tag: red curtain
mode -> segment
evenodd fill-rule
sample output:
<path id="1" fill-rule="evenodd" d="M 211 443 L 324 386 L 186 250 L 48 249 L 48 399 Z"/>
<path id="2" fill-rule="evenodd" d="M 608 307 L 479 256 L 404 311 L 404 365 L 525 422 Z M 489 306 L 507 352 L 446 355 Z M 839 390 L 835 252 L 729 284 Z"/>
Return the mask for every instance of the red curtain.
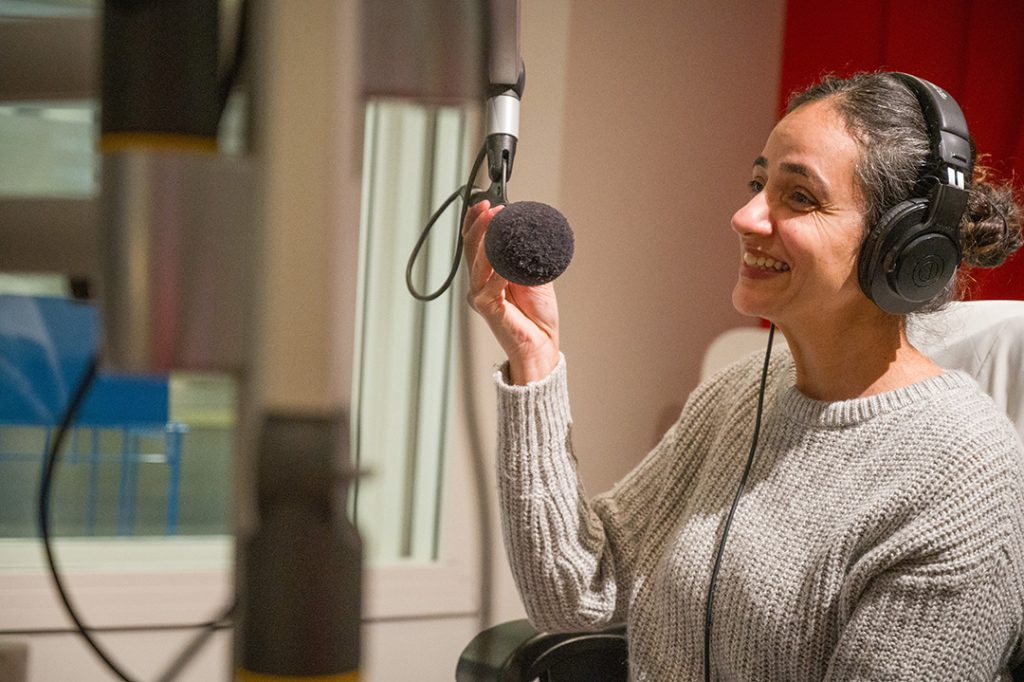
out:
<path id="1" fill-rule="evenodd" d="M 1019 197 L 1024 170 L 1024 3 L 1020 0 L 860 0 L 853 2 L 810 0 L 787 0 L 779 109 L 781 113 L 790 92 L 807 86 L 827 73 L 842 75 L 865 70 L 897 70 L 912 73 L 940 85 L 953 95 L 963 110 L 979 153 L 987 156 L 986 163 L 1005 179 L 1014 179 Z M 973 271 L 972 299 L 1024 299 L 1024 248 L 999 268 Z"/>

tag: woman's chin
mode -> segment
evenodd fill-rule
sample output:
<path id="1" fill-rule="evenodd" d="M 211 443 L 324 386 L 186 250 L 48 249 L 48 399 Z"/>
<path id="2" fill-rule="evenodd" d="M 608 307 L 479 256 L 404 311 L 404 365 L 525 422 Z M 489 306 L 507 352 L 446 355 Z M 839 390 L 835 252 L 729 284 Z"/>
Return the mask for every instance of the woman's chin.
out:
<path id="1" fill-rule="evenodd" d="M 770 307 L 766 301 L 760 300 L 742 289 L 742 285 L 737 285 L 732 294 L 732 302 L 735 310 L 742 315 L 748 316 L 765 318 L 769 317 Z"/>

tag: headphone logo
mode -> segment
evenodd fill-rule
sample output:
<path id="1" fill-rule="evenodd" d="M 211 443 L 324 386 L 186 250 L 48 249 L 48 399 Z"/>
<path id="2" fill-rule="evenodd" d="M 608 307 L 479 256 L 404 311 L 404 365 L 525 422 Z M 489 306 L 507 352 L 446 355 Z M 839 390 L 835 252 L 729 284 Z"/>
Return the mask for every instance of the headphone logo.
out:
<path id="1" fill-rule="evenodd" d="M 935 254 L 928 254 L 917 262 L 914 266 L 912 274 L 912 279 L 915 285 L 922 288 L 928 287 L 938 280 L 944 270 L 945 264 L 944 259 Z"/>

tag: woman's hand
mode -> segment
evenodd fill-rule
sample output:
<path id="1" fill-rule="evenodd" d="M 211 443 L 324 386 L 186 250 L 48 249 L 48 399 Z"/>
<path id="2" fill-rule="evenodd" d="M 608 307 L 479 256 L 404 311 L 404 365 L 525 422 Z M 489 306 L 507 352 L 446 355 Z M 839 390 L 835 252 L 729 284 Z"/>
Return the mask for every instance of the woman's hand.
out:
<path id="1" fill-rule="evenodd" d="M 494 271 L 486 256 L 484 245 L 484 236 L 492 218 L 502 207 L 493 207 L 485 200 L 469 207 L 463 227 L 464 251 L 470 279 L 468 301 L 471 307 L 483 317 L 508 357 L 510 368 L 510 382 L 520 385 L 546 377 L 558 363 L 559 358 L 557 302 L 552 284 L 525 286 L 509 282 Z"/>

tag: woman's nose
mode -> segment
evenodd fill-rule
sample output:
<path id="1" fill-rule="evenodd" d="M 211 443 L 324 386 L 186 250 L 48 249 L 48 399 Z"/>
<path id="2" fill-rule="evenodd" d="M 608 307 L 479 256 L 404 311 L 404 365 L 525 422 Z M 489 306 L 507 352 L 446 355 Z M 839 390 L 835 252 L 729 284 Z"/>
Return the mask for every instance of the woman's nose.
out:
<path id="1" fill-rule="evenodd" d="M 755 234 L 762 236 L 770 235 L 772 230 L 768 207 L 764 192 L 760 191 L 753 195 L 748 202 L 737 210 L 733 215 L 731 221 L 732 228 L 738 235 Z"/>

